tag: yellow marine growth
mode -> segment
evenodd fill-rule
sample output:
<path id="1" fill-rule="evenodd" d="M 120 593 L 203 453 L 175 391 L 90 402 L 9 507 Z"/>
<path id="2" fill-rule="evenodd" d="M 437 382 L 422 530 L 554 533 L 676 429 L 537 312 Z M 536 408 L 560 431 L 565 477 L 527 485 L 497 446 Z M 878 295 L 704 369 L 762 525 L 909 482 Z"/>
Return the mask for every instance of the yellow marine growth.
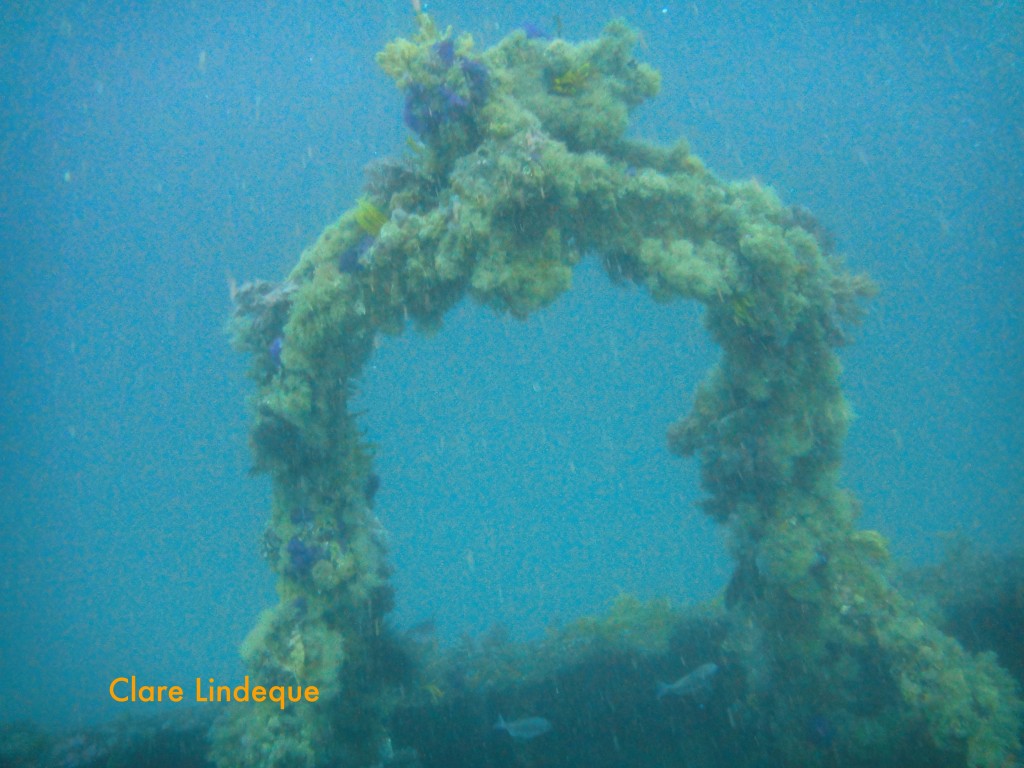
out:
<path id="1" fill-rule="evenodd" d="M 356 222 L 362 231 L 372 237 L 377 237 L 384 225 L 388 220 L 387 215 L 371 201 L 365 197 L 361 197 L 358 201 L 353 213 Z"/>
<path id="2" fill-rule="evenodd" d="M 581 91 L 594 74 L 592 65 L 587 61 L 577 66 L 572 68 L 552 78 L 551 90 L 560 95 L 566 96 L 573 95 Z"/>

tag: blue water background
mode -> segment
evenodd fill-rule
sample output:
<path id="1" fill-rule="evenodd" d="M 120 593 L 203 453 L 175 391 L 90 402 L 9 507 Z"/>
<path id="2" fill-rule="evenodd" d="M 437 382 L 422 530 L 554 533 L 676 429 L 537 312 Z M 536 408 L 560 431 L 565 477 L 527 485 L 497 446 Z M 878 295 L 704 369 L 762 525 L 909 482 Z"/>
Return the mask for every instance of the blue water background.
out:
<path id="1" fill-rule="evenodd" d="M 365 162 L 404 150 L 401 97 L 372 61 L 376 49 L 413 26 L 406 3 L 383 4 L 55 3 L 34 12 L 14 3 L 0 10 L 0 345 L 4 396 L 0 435 L 0 717 L 71 726 L 113 715 L 106 687 L 115 675 L 136 674 L 150 683 L 187 685 L 196 675 L 234 682 L 243 672 L 236 649 L 261 607 L 274 603 L 273 580 L 258 551 L 270 504 L 267 480 L 248 476 L 245 361 L 231 351 L 223 327 L 230 310 L 226 277 L 280 279 L 307 245 L 357 197 Z M 864 503 L 864 525 L 884 531 L 901 557 L 926 560 L 951 533 L 997 549 L 1024 543 L 1022 319 L 1024 12 L 1018 2 L 828 3 L 609 3 L 434 4 L 430 11 L 489 45 L 527 19 L 576 39 L 596 35 L 607 18 L 624 15 L 644 33 L 640 55 L 663 72 L 663 93 L 636 114 L 634 135 L 668 142 L 681 134 L 723 178 L 756 177 L 827 223 L 855 269 L 869 271 L 883 286 L 855 346 L 843 352 L 846 389 L 858 415 L 848 442 L 845 476 Z M 465 304 L 454 310 L 438 336 L 389 338 L 370 363 L 361 394 L 367 432 L 379 446 L 378 514 L 391 533 L 400 626 L 433 616 L 446 642 L 501 622 L 517 637 L 536 636 L 549 624 L 600 610 L 620 592 L 695 601 L 718 593 L 730 572 L 720 531 L 700 515 L 696 467 L 667 455 L 663 430 L 690 405 L 693 389 L 715 357 L 694 305 L 656 305 L 637 289 L 613 288 L 592 262 L 580 267 L 575 291 L 525 324 Z"/>

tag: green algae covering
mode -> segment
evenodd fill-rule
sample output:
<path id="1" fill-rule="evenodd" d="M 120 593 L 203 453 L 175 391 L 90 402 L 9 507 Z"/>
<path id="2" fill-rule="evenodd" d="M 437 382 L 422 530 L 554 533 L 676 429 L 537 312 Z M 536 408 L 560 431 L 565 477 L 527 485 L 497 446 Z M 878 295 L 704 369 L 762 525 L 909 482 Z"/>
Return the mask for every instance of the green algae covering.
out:
<path id="1" fill-rule="evenodd" d="M 273 479 L 273 512 L 264 540 L 265 555 L 278 577 L 279 604 L 265 612 L 241 649 L 253 679 L 263 685 L 318 686 L 316 703 L 233 707 L 213 730 L 213 757 L 219 766 L 369 766 L 395 759 L 386 724 L 402 690 L 391 663 L 396 653 L 383 620 L 392 603 L 382 528 L 375 517 L 372 455 L 351 408 L 351 394 L 379 334 L 400 334 L 410 321 L 427 330 L 439 326 L 447 310 L 465 296 L 523 319 L 570 288 L 573 268 L 583 256 L 601 259 L 612 279 L 645 285 L 656 300 L 693 299 L 704 304 L 706 328 L 722 349 L 720 360 L 698 389 L 693 410 L 668 430 L 671 450 L 700 459 L 706 512 L 725 527 L 736 568 L 726 596 L 727 633 L 720 653 L 743 676 L 743 708 L 754 713 L 789 765 L 831 765 L 834 759 L 882 765 L 890 746 L 918 741 L 967 766 L 1003 766 L 1017 750 L 1021 708 L 1013 680 L 988 654 L 973 656 L 927 621 L 888 582 L 886 541 L 876 532 L 856 529 L 857 502 L 839 483 L 840 450 L 852 415 L 840 389 L 837 347 L 845 343 L 874 287 L 867 278 L 849 272 L 820 236 L 813 220 L 756 182 L 725 183 L 709 172 L 683 141 L 667 149 L 625 138 L 630 111 L 659 91 L 659 74 L 632 56 L 637 37 L 623 22 L 611 23 L 599 39 L 576 44 L 513 33 L 491 49 L 478 51 L 469 35 L 453 36 L 421 13 L 416 36 L 387 44 L 377 61 L 405 94 L 405 120 L 415 135 L 405 156 L 370 168 L 364 195 L 305 251 L 285 281 L 248 283 L 235 291 L 234 341 L 252 357 L 254 463 Z M 833 748 L 823 752 L 791 725 L 824 714 L 837 731 Z"/>

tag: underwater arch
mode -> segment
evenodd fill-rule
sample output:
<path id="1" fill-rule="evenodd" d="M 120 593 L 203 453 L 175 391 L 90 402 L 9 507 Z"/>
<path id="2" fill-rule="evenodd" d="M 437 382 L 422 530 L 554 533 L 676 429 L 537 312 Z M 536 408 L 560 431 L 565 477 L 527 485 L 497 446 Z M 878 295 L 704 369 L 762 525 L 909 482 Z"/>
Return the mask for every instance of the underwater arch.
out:
<path id="1" fill-rule="evenodd" d="M 384 619 L 393 602 L 384 536 L 373 510 L 377 482 L 371 453 L 352 408 L 353 390 L 381 334 L 400 334 L 410 322 L 430 331 L 464 296 L 515 318 L 526 318 L 571 288 L 573 269 L 585 255 L 599 259 L 612 281 L 640 284 L 658 301 L 691 300 L 703 305 L 705 328 L 722 353 L 696 390 L 692 407 L 667 430 L 670 450 L 699 460 L 705 513 L 725 527 L 735 568 L 725 597 L 728 632 L 720 650 L 740 673 L 754 733 L 772 734 L 773 749 L 789 763 L 811 766 L 831 759 L 782 727 L 825 711 L 841 726 L 832 752 L 852 760 L 878 759 L 879 733 L 898 745 L 919 741 L 970 766 L 999 766 L 1016 750 L 1021 705 L 1012 680 L 990 655 L 971 656 L 919 613 L 888 581 L 886 541 L 876 532 L 856 529 L 857 501 L 840 483 L 841 449 L 852 414 L 841 392 L 837 348 L 846 343 L 874 289 L 869 278 L 849 272 L 804 210 L 786 205 L 758 182 L 723 183 L 681 142 L 668 149 L 625 138 L 631 110 L 658 92 L 659 74 L 632 56 L 637 35 L 621 22 L 610 23 L 600 38 L 575 44 L 515 32 L 485 52 L 418 13 L 418 34 L 386 45 L 377 60 L 405 94 L 405 122 L 419 138 L 408 155 L 370 168 L 363 198 L 321 234 L 282 283 L 251 282 L 235 291 L 235 345 L 252 355 L 254 425 L 250 436 L 256 467 L 273 479 L 272 515 L 262 544 L 278 580 L 279 604 L 264 613 L 241 649 L 254 679 L 268 685 L 298 681 L 320 688 L 320 700 L 279 711 L 272 707 L 233 708 L 215 727 L 212 758 L 221 766 L 375 765 L 393 758 L 387 724 L 400 682 L 391 676 Z"/>

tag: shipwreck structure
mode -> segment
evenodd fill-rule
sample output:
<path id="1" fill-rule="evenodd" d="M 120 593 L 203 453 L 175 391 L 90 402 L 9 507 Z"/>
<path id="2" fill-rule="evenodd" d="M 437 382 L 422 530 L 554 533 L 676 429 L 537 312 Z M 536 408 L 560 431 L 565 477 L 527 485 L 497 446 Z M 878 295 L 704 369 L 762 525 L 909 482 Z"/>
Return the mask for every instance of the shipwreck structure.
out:
<path id="1" fill-rule="evenodd" d="M 721 348 L 721 358 L 698 388 L 693 409 L 668 430 L 670 449 L 700 461 L 706 512 L 724 527 L 735 568 L 725 599 L 718 659 L 727 666 L 742 709 L 732 727 L 770 734 L 774 757 L 791 765 L 885 765 L 903 746 L 918 745 L 953 765 L 1004 767 L 1019 748 L 1021 705 L 1013 680 L 989 654 L 972 655 L 916 611 L 888 580 L 886 542 L 879 533 L 856 528 L 857 501 L 839 482 L 840 452 L 851 414 L 840 388 L 838 355 L 873 288 L 869 279 L 849 272 L 805 212 L 785 206 L 770 189 L 755 182 L 725 183 L 709 172 L 683 141 L 667 149 L 626 138 L 630 111 L 659 91 L 659 74 L 632 55 L 637 36 L 623 23 L 611 23 L 598 39 L 575 44 L 520 29 L 486 51 L 419 14 L 417 34 L 388 44 L 377 59 L 405 96 L 405 121 L 417 139 L 406 156 L 370 169 L 363 197 L 308 248 L 283 283 L 252 282 L 238 289 L 232 329 L 236 345 L 252 357 L 255 465 L 273 479 L 272 516 L 264 538 L 265 553 L 278 578 L 279 604 L 264 613 L 241 649 L 253 677 L 266 685 L 316 685 L 321 699 L 280 709 L 273 705 L 232 707 L 214 728 L 212 757 L 219 766 L 367 766 L 415 758 L 392 743 L 390 721 L 402 694 L 397 649 L 383 622 L 392 602 L 385 548 L 374 509 L 376 483 L 371 453 L 350 406 L 353 387 L 381 334 L 400 334 L 410 323 L 433 329 L 463 297 L 524 319 L 571 288 L 573 268 L 582 258 L 600 259 L 612 280 L 642 284 L 658 302 L 687 298 L 703 304 L 706 329 Z M 824 751 L 790 723 L 811 723 L 827 717 L 830 745 Z"/>

